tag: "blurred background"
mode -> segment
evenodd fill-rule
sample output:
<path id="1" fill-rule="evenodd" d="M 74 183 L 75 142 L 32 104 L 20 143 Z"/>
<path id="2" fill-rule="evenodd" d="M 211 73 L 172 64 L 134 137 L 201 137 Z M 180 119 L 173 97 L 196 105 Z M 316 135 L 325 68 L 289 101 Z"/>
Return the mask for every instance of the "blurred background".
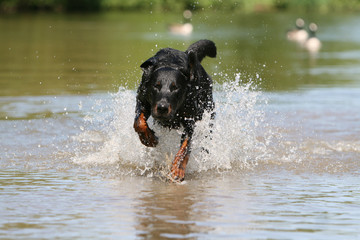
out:
<path id="1" fill-rule="evenodd" d="M 121 10 L 126 11 L 150 10 L 161 11 L 182 11 L 186 9 L 197 10 L 211 9 L 212 10 L 243 11 L 251 12 L 256 11 L 283 10 L 310 11 L 318 11 L 323 13 L 337 11 L 356 11 L 360 9 L 360 4 L 358 0 L 349 0 L 345 1 L 337 0 L 253 0 L 227 0 L 223 1 L 215 0 L 202 0 L 198 1 L 186 0 L 155 0 L 151 1 L 139 0 L 79 0 L 75 1 L 69 0 L 0 0 L 1 12 L 35 11 L 39 10 L 59 12 L 78 11 L 84 12 L 95 11 Z"/>
<path id="2" fill-rule="evenodd" d="M 240 73 L 243 81 L 255 81 L 260 89 L 271 91 L 292 90 L 312 86 L 330 86 L 347 84 L 358 85 L 359 75 L 358 67 L 360 56 L 360 33 L 358 28 L 360 1 L 354 0 L 343 1 L 337 0 L 308 0 L 304 1 L 288 0 L 230 0 L 226 1 L 210 0 L 193 1 L 165 0 L 144 1 L 135 0 L 0 0 L 0 64 L 0 96 L 71 94 L 84 94 L 101 91 L 116 91 L 120 85 L 135 88 L 141 76 L 140 64 L 162 47 L 172 47 L 185 51 L 189 44 L 203 38 L 211 39 L 216 42 L 219 54 L 216 60 L 205 59 L 204 65 L 216 82 L 221 82 L 234 80 L 234 75 Z M 306 33 L 305 41 L 315 34 L 321 43 L 313 54 L 303 43 L 298 42 L 290 32 L 303 29 Z M 316 30 L 312 33 L 308 26 L 312 23 L 316 23 Z M 303 20 L 302 26 L 296 25 L 299 18 Z"/>

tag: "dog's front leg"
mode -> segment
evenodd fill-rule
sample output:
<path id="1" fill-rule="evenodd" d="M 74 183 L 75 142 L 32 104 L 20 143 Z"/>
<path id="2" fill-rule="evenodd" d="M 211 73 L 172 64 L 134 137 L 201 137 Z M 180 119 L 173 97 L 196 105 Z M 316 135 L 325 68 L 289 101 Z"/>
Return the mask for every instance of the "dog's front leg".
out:
<path id="1" fill-rule="evenodd" d="M 155 147 L 158 143 L 158 139 L 155 135 L 154 131 L 148 127 L 147 120 L 150 114 L 145 111 L 145 109 L 140 102 L 140 101 L 137 102 L 136 111 L 136 116 L 134 122 L 134 128 L 137 133 L 138 133 L 141 143 L 149 147 Z"/>
<path id="2" fill-rule="evenodd" d="M 182 181 L 184 180 L 185 176 L 186 165 L 187 165 L 190 155 L 190 148 L 193 129 L 193 126 L 186 128 L 182 137 L 181 146 L 174 159 L 172 163 L 171 171 L 169 175 L 171 180 L 175 182 Z"/>

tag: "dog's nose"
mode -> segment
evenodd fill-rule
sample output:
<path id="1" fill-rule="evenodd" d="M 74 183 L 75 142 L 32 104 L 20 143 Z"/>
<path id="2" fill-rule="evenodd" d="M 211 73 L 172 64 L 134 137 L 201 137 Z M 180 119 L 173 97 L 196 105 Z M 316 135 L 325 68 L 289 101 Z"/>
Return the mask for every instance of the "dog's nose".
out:
<path id="1" fill-rule="evenodd" d="M 158 103 L 157 108 L 157 110 L 158 114 L 163 115 L 168 114 L 169 112 L 169 104 L 165 103 Z"/>

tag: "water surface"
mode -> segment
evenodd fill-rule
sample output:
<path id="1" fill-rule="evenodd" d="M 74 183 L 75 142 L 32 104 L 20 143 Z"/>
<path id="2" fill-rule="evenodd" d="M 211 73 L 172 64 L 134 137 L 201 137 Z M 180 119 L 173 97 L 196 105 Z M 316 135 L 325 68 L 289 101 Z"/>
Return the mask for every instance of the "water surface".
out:
<path id="1" fill-rule="evenodd" d="M 304 15 L 306 22 L 315 21 L 319 26 L 318 36 L 323 42 L 322 52 L 314 59 L 294 44 L 286 41 L 286 30 L 293 27 L 297 15 L 281 13 L 265 13 L 248 15 L 211 13 L 199 13 L 193 15 L 194 33 L 187 37 L 176 36 L 167 32 L 167 24 L 181 20 L 181 16 L 171 15 L 117 13 L 94 15 L 15 15 L 0 18 L 0 133 L 0 239 L 159 239 L 163 238 L 188 239 L 359 239 L 360 205 L 359 173 L 360 145 L 359 109 L 360 105 L 359 65 L 360 61 L 360 34 L 357 24 L 360 19 L 355 15 Z M 173 47 L 184 51 L 190 43 L 203 38 L 213 39 L 218 46 L 218 58 L 204 60 L 204 66 L 215 82 L 216 117 L 212 141 L 205 137 L 208 124 L 208 116 L 197 125 L 186 182 L 180 185 L 165 182 L 163 178 L 178 147 L 181 132 L 164 130 L 157 126 L 153 126 L 160 140 L 159 147 L 151 149 L 142 146 L 132 128 L 135 94 L 135 90 L 141 76 L 139 65 L 162 47 Z"/>

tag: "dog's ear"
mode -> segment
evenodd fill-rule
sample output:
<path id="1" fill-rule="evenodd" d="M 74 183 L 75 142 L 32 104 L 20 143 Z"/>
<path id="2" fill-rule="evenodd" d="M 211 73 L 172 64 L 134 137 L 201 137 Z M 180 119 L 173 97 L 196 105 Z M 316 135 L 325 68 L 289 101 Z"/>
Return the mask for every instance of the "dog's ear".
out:
<path id="1" fill-rule="evenodd" d="M 196 77 L 198 66 L 199 62 L 196 53 L 193 51 L 189 51 L 187 52 L 188 56 L 190 72 L 190 80 L 193 81 Z"/>
<path id="2" fill-rule="evenodd" d="M 154 66 L 157 62 L 157 59 L 154 57 L 152 57 L 150 58 L 140 65 L 140 66 L 144 73 L 148 73 L 151 72 Z"/>

